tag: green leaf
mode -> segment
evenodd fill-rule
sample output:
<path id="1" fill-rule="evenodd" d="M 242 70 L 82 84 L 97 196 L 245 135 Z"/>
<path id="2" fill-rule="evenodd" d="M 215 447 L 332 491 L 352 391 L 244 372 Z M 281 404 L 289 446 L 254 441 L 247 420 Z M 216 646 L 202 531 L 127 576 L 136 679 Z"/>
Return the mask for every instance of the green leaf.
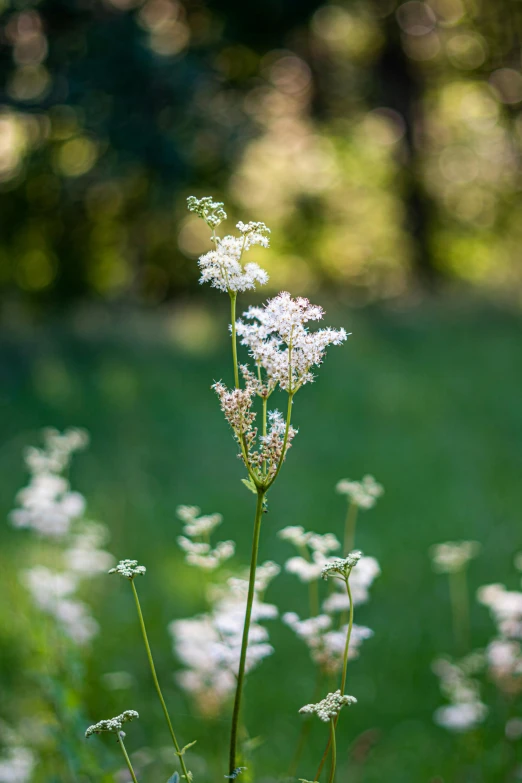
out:
<path id="1" fill-rule="evenodd" d="M 197 740 L 195 741 L 193 741 L 184 746 L 178 754 L 180 756 L 184 755 L 187 750 L 196 744 Z"/>
<path id="2" fill-rule="evenodd" d="M 246 479 L 241 479 L 241 481 L 252 493 L 257 495 L 257 488 L 251 477 L 250 477 Z"/>

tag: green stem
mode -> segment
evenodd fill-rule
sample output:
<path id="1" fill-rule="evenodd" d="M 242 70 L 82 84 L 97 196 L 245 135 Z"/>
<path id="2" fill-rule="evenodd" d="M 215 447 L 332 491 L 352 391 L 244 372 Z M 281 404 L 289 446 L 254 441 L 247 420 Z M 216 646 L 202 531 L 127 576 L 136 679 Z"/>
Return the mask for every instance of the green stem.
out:
<path id="1" fill-rule="evenodd" d="M 233 710 L 230 743 L 229 766 L 229 775 L 233 774 L 237 767 L 236 760 L 238 728 L 245 672 L 248 641 L 255 590 L 255 581 L 263 507 L 265 493 L 264 489 L 258 489 L 257 501 L 253 537 L 248 592 L 238 674 Z"/>
<path id="2" fill-rule="evenodd" d="M 349 583 L 349 578 L 347 578 L 346 583 L 347 591 L 350 603 L 350 610 L 348 628 L 345 646 L 343 662 L 343 673 L 341 687 L 341 695 L 345 694 L 349 648 L 350 641 L 353 625 L 354 610 L 351 589 Z"/>
<path id="3" fill-rule="evenodd" d="M 348 577 L 346 580 L 347 591 L 350 602 L 350 614 L 343 660 L 343 670 L 341 686 L 341 695 L 345 695 L 349 646 L 353 624 L 353 617 L 354 613 L 352 596 Z M 329 751 L 332 743 L 332 738 L 330 737 L 322 758 L 317 772 L 315 776 L 314 781 L 318 780 L 328 756 Z M 337 726 L 339 715 L 337 715 L 335 719 L 335 726 Z"/>
<path id="4" fill-rule="evenodd" d="M 332 717 L 330 720 L 330 737 L 331 751 L 332 763 L 330 775 L 329 779 L 329 783 L 333 783 L 335 775 L 336 767 L 336 738 L 335 734 L 336 730 L 336 722 Z"/>
<path id="5" fill-rule="evenodd" d="M 189 783 L 189 774 L 184 761 L 183 754 L 174 732 L 168 711 L 159 683 L 148 638 L 138 595 L 133 578 L 131 584 L 135 600 L 138 615 L 143 638 L 155 688 L 163 710 L 175 749 L 179 759 L 184 778 Z"/>
<path id="6" fill-rule="evenodd" d="M 119 743 L 127 765 L 129 772 L 134 783 L 138 783 L 138 781 L 135 774 L 129 757 L 124 744 L 122 736 L 123 732 L 117 732 L 116 734 L 118 743 Z"/>
<path id="7" fill-rule="evenodd" d="M 237 292 L 229 292 L 231 304 L 231 331 L 232 351 L 234 374 L 234 379 L 235 387 L 239 389 L 239 375 L 237 355 L 236 319 L 236 310 Z"/>
<path id="8" fill-rule="evenodd" d="M 267 490 L 271 487 L 278 475 L 284 461 L 291 419 L 293 399 L 294 392 L 288 392 L 288 400 L 286 424 L 281 456 L 275 472 L 273 476 L 264 489 Z"/>
<path id="9" fill-rule="evenodd" d="M 358 511 L 358 505 L 351 499 L 348 509 L 345 523 L 344 546 L 344 553 L 346 557 L 354 548 L 355 537 L 355 533 Z"/>
<path id="10" fill-rule="evenodd" d="M 449 573 L 450 596 L 452 608 L 454 637 L 457 650 L 460 654 L 465 654 L 469 648 L 469 603 L 466 568 L 465 567 L 458 571 Z"/>

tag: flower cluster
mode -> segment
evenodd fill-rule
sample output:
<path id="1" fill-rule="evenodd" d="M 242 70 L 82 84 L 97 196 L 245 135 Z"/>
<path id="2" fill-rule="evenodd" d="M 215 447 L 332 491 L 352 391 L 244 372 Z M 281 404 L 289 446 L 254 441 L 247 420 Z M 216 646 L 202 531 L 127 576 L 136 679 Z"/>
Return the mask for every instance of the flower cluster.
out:
<path id="1" fill-rule="evenodd" d="M 201 272 L 200 283 L 208 282 L 214 287 L 231 294 L 255 288 L 257 283 L 263 286 L 268 280 L 268 274 L 256 263 L 242 264 L 242 255 L 255 245 L 269 247 L 269 228 L 262 222 L 238 223 L 239 237 L 228 235 L 222 238 L 215 235 L 215 228 L 227 217 L 222 203 L 213 201 L 209 196 L 199 200 L 194 197 L 188 197 L 188 208 L 204 220 L 213 231 L 212 240 L 215 245 L 214 249 L 201 256 L 198 263 Z"/>
<path id="2" fill-rule="evenodd" d="M 73 454 L 87 445 L 89 436 L 82 430 L 70 429 L 62 434 L 52 428 L 43 431 L 44 448 L 28 448 L 25 454 L 25 462 L 31 474 L 29 485 L 18 494 L 17 499 L 22 507 L 12 512 L 10 520 L 17 527 L 24 527 L 34 531 L 41 537 L 49 539 L 56 548 L 54 560 L 62 563 L 61 570 L 54 570 L 39 564 L 21 571 L 20 578 L 38 609 L 53 617 L 65 635 L 77 645 L 87 644 L 98 631 L 98 625 L 91 615 L 89 606 L 75 595 L 81 588 L 83 581 L 107 570 L 115 559 L 102 547 L 107 543 L 108 533 L 106 526 L 83 519 L 86 503 L 82 495 L 70 489 L 69 482 L 60 474 L 68 469 Z"/>
<path id="3" fill-rule="evenodd" d="M 140 717 L 136 710 L 127 710 L 114 718 L 102 720 L 95 724 L 88 727 L 85 733 L 87 738 L 95 734 L 99 734 L 104 732 L 121 733 L 124 724 Z"/>
<path id="4" fill-rule="evenodd" d="M 312 368 L 322 363 L 326 349 L 330 345 L 341 345 L 347 338 L 346 330 L 326 328 L 311 333 L 305 325 L 310 321 L 322 320 L 324 313 L 323 309 L 302 297 L 293 299 L 288 292 L 282 292 L 261 307 L 252 307 L 244 313 L 245 320 L 238 320 L 236 324 L 237 333 L 258 367 L 264 371 L 270 388 L 279 385 L 281 389 L 293 394 L 303 385 L 314 380 Z"/>
<path id="5" fill-rule="evenodd" d="M 288 559 L 285 564 L 285 570 L 296 575 L 304 583 L 318 580 L 324 566 L 328 561 L 327 556 L 332 552 L 340 548 L 340 543 L 334 535 L 328 533 L 323 535 L 304 530 L 303 526 L 289 526 L 279 531 L 278 536 L 282 539 L 288 541 L 294 545 L 302 554 Z"/>
<path id="6" fill-rule="evenodd" d="M 368 556 L 363 556 L 359 561 L 356 568 L 350 573 L 350 586 L 353 602 L 355 606 L 365 603 L 369 600 L 369 590 L 372 585 L 375 578 L 379 576 L 381 571 L 378 561 L 374 557 Z M 337 579 L 333 580 L 336 590 L 329 595 L 323 603 L 323 609 L 326 613 L 330 614 L 347 611 L 350 605 L 349 598 L 343 581 Z"/>
<path id="7" fill-rule="evenodd" d="M 199 217 L 203 219 L 211 229 L 217 228 L 223 220 L 227 219 L 227 215 L 224 209 L 224 204 L 221 202 L 214 202 L 211 197 L 205 197 L 198 199 L 193 196 L 187 197 L 187 206 L 189 211 L 194 213 Z"/>
<path id="8" fill-rule="evenodd" d="M 254 426 L 256 415 L 252 408 L 257 389 L 256 382 L 247 376 L 245 388 L 228 390 L 222 382 L 217 382 L 212 387 L 219 397 L 221 408 L 234 433 L 235 438 L 240 445 L 240 451 L 239 456 L 243 458 L 246 464 L 264 470 L 265 479 L 270 480 L 275 474 L 280 463 L 284 458 L 298 430 L 290 426 L 286 427 L 286 423 L 280 411 L 272 411 L 268 413 L 268 430 L 266 435 L 260 437 L 258 449 L 257 444 L 258 429 Z"/>
<path id="9" fill-rule="evenodd" d="M 33 774 L 36 764 L 35 756 L 33 752 L 22 739 L 17 732 L 2 722 L 0 722 L 0 742 L 2 749 L 2 753 L 0 756 L 0 783 L 30 783 L 33 779 Z"/>
<path id="10" fill-rule="evenodd" d="M 336 486 L 336 491 L 340 494 L 347 496 L 350 500 L 361 509 L 369 509 L 373 507 L 378 499 L 384 492 L 384 488 L 375 479 L 372 475 L 365 475 L 361 481 L 356 481 L 348 479 L 343 479 L 338 482 Z"/>
<path id="11" fill-rule="evenodd" d="M 195 566 L 207 571 L 212 571 L 233 556 L 235 552 L 235 543 L 231 541 L 219 542 L 213 549 L 210 543 L 211 532 L 222 522 L 222 516 L 216 513 L 209 515 L 200 516 L 200 509 L 195 506 L 178 506 L 177 515 L 184 523 L 184 530 L 185 536 L 179 536 L 177 540 L 179 546 L 186 554 L 186 562 L 190 565 Z"/>
<path id="12" fill-rule="evenodd" d="M 109 570 L 108 574 L 118 574 L 132 581 L 137 575 L 145 575 L 147 567 L 139 565 L 137 560 L 123 559 L 117 565 Z"/>
<path id="13" fill-rule="evenodd" d="M 298 637 L 304 641 L 309 650 L 313 662 L 326 674 L 332 675 L 338 673 L 342 668 L 347 629 L 347 625 L 342 626 L 338 629 L 333 629 L 333 620 L 329 615 L 323 614 L 302 620 L 293 611 L 283 614 L 282 620 Z M 363 642 L 373 636 L 373 631 L 366 627 L 353 624 L 349 649 L 349 660 L 356 659 L 359 655 L 359 649 Z"/>
<path id="14" fill-rule="evenodd" d="M 210 612 L 195 617 L 173 621 L 169 626 L 173 641 L 174 652 L 185 668 L 176 675 L 179 685 L 194 698 L 201 714 L 209 718 L 219 713 L 234 692 L 240 654 L 248 584 L 246 579 L 230 578 L 225 585 L 214 585 L 209 591 Z M 256 576 L 256 593 L 252 609 L 252 624 L 250 628 L 246 667 L 247 671 L 253 670 L 266 656 L 273 654 L 273 648 L 269 643 L 268 631 L 259 622 L 275 618 L 279 615 L 276 606 L 261 601 L 261 593 L 265 591 L 271 579 L 279 573 L 279 567 L 271 562 L 259 566 Z"/>
<path id="15" fill-rule="evenodd" d="M 321 701 L 315 704 L 309 704 L 302 707 L 299 711 L 302 714 L 316 714 L 319 719 L 324 722 L 328 722 L 339 714 L 342 708 L 357 703 L 357 699 L 349 695 L 341 695 L 341 691 L 337 690 L 336 692 L 330 693 Z"/>
<path id="16" fill-rule="evenodd" d="M 430 551 L 432 559 L 434 570 L 440 573 L 455 573 L 460 571 L 466 566 L 468 562 L 479 554 L 481 547 L 480 543 L 473 541 L 462 541 L 460 542 L 446 542 L 433 546 Z"/>
<path id="17" fill-rule="evenodd" d="M 432 666 L 433 672 L 439 677 L 441 692 L 449 700 L 450 704 L 439 707 L 434 714 L 434 719 L 437 724 L 450 731 L 459 732 L 465 732 L 475 727 L 484 721 L 488 712 L 487 706 L 480 701 L 480 684 L 474 675 L 480 673 L 484 666 L 484 655 L 474 652 L 456 663 L 447 658 L 442 658 L 435 661 Z"/>
<path id="18" fill-rule="evenodd" d="M 522 593 L 517 591 L 508 591 L 503 584 L 492 584 L 480 588 L 477 595 L 478 601 L 489 608 L 495 623 L 497 632 L 496 637 L 488 645 L 485 652 L 489 674 L 500 690 L 507 694 L 516 694 L 522 692 L 522 651 L 521 647 L 522 633 Z"/>
<path id="19" fill-rule="evenodd" d="M 345 582 L 349 578 L 352 570 L 359 562 L 362 557 L 362 553 L 359 551 L 353 551 L 344 558 L 336 558 L 332 561 L 327 563 L 323 568 L 321 572 L 322 578 L 326 580 L 330 577 L 343 579 Z"/>
<path id="20" fill-rule="evenodd" d="M 88 435 L 83 430 L 71 429 L 62 434 L 50 428 L 43 431 L 44 447 L 40 449 L 32 447 L 25 451 L 25 462 L 31 476 L 29 484 L 19 492 L 16 499 L 20 507 L 11 512 L 10 520 L 14 527 L 31 529 L 43 536 L 63 536 L 69 532 L 72 522 L 83 515 L 85 508 L 85 499 L 79 492 L 71 491 L 69 483 L 61 474 L 66 470 L 75 451 L 85 448 L 88 442 Z"/>

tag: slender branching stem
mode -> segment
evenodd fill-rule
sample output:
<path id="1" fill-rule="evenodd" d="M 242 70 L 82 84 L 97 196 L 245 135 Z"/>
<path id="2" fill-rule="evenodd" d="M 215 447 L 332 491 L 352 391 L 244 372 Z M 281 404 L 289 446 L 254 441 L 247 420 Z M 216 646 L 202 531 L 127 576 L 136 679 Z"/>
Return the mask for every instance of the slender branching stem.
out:
<path id="1" fill-rule="evenodd" d="M 118 742 L 120 746 L 126 762 L 129 772 L 134 783 L 138 783 L 138 781 L 134 771 L 128 754 L 125 747 L 123 740 L 123 732 L 117 732 L 116 734 Z"/>
<path id="2" fill-rule="evenodd" d="M 239 373 L 237 355 L 237 346 L 236 323 L 236 310 L 237 292 L 229 291 L 231 306 L 231 331 L 232 353 L 234 373 L 234 379 L 235 387 L 239 389 Z"/>
<path id="3" fill-rule="evenodd" d="M 329 780 L 329 783 L 333 783 L 335 777 L 336 765 L 336 734 L 335 736 L 336 728 L 336 720 L 332 718 L 330 720 L 330 733 L 331 755 L 331 768 Z"/>
<path id="4" fill-rule="evenodd" d="M 345 695 L 346 684 L 349 647 L 353 624 L 354 610 L 351 590 L 349 582 L 349 578 L 346 578 L 346 584 L 347 592 L 350 604 L 349 611 L 349 620 L 346 640 L 343 661 L 343 670 L 341 686 L 341 695 Z"/>
<path id="5" fill-rule="evenodd" d="M 344 539 L 344 553 L 346 557 L 353 549 L 355 541 L 355 534 L 358 511 L 358 505 L 352 500 L 350 500 L 346 517 Z"/>
<path id="6" fill-rule="evenodd" d="M 353 619 L 354 613 L 352 595 L 348 577 L 346 580 L 346 586 L 350 604 L 350 612 L 343 661 L 343 668 L 341 686 L 341 695 L 345 694 L 347 674 L 347 670 L 349 647 L 353 624 Z M 318 780 L 328 756 L 332 742 L 332 737 L 330 736 L 318 769 L 314 778 L 314 782 Z M 339 716 L 337 715 L 335 719 L 335 726 L 336 728 Z"/>
<path id="7" fill-rule="evenodd" d="M 266 486 L 266 491 L 270 488 L 276 479 L 284 461 L 291 419 L 293 399 L 294 392 L 288 391 L 288 401 L 286 421 L 285 431 L 281 455 L 275 472 L 271 479 Z"/>
<path id="8" fill-rule="evenodd" d="M 229 761 L 229 775 L 233 774 L 237 767 L 236 760 L 238 727 L 240 714 L 246 664 L 248 641 L 255 590 L 255 582 L 261 525 L 265 494 L 263 488 L 258 488 L 251 557 L 248 593 L 240 657 L 232 719 Z"/>
<path id="9" fill-rule="evenodd" d="M 155 688 L 163 710 L 168 727 L 181 767 L 186 783 L 189 783 L 190 779 L 185 763 L 182 750 L 175 735 L 166 704 L 161 689 L 156 672 L 145 624 L 138 595 L 133 578 L 131 584 L 134 596 L 139 620 L 146 651 L 149 664 Z"/>

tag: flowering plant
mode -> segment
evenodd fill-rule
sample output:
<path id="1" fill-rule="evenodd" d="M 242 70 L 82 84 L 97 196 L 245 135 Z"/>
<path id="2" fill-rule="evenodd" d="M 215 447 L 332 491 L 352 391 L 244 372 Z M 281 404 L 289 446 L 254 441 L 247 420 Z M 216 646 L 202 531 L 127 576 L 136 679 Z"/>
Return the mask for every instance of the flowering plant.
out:
<path id="1" fill-rule="evenodd" d="M 232 432 L 246 475 L 242 484 L 256 496 L 250 566 L 242 573 L 231 575 L 225 571 L 235 554 L 235 544 L 232 540 L 213 541 L 216 529 L 224 522 L 220 513 L 202 514 L 198 506 L 182 505 L 176 512 L 184 527 L 177 540 L 189 566 L 200 570 L 206 589 L 208 610 L 196 617 L 174 620 L 169 626 L 175 653 L 183 665 L 176 679 L 183 690 L 193 698 L 202 718 L 214 716 L 232 700 L 229 757 L 226 778 L 235 779 L 245 772 L 245 755 L 239 739 L 239 724 L 246 675 L 274 651 L 264 622 L 279 617 L 278 606 L 265 600 L 265 593 L 282 568 L 272 561 L 258 564 L 259 543 L 269 492 L 279 475 L 298 430 L 291 424 L 296 393 L 313 381 L 329 347 L 344 344 L 348 335 L 344 329 L 309 328 L 325 316 L 322 307 L 283 291 L 262 306 L 249 307 L 240 319 L 235 316 L 238 294 L 268 282 L 268 274 L 255 263 L 245 262 L 245 256 L 254 245 L 268 249 L 270 231 L 263 222 L 237 223 L 237 236 L 220 236 L 215 232 L 226 218 L 223 205 L 208 198 L 188 198 L 188 209 L 203 219 L 210 229 L 213 248 L 199 259 L 200 280 L 229 295 L 232 382 L 216 381 L 212 387 Z M 358 509 L 371 509 L 383 490 L 371 475 L 358 482 L 345 479 L 338 483 L 337 490 L 349 499 L 343 543 L 332 533 L 319 534 L 294 524 L 279 531 L 279 537 L 298 551 L 287 560 L 284 568 L 309 586 L 310 617 L 301 620 L 295 612 L 286 612 L 281 619 L 308 646 L 322 694 L 327 678 L 340 677 L 339 687 L 300 709 L 302 715 L 314 714 L 330 725 L 330 733 L 316 776 L 317 781 L 327 760 L 331 756 L 329 782 L 334 780 L 336 768 L 336 731 L 342 707 L 357 703 L 356 697 L 346 694 L 348 660 L 358 656 L 362 642 L 372 636 L 371 629 L 354 624 L 354 606 L 368 601 L 370 586 L 380 571 L 377 561 L 353 549 Z M 32 451 L 28 463 L 34 475 L 31 484 L 18 496 L 22 507 L 14 513 L 12 523 L 57 537 L 71 531 L 71 521 L 83 513 L 84 499 L 71 491 L 62 473 L 71 452 L 84 445 L 85 436 L 52 434 L 47 452 Z M 151 675 L 172 742 L 179 769 L 170 780 L 191 781 L 190 751 L 195 742 L 181 745 L 160 686 L 136 585 L 148 570 L 135 559 L 122 559 L 114 566 L 112 556 L 97 548 L 99 542 L 92 537 L 81 545 L 98 571 L 101 560 L 107 572 L 123 577 L 132 592 Z M 139 716 L 135 710 L 127 710 L 115 718 L 98 722 L 87 729 L 86 735 L 108 733 L 116 736 L 132 779 L 139 780 L 123 741 L 123 724 Z M 59 596 L 58 607 L 66 605 L 76 585 L 68 573 L 53 577 L 53 592 Z M 299 746 L 290 766 L 293 776 L 311 721 L 303 721 Z M 268 404 L 278 390 L 287 397 L 283 412 Z M 96 630 L 85 621 L 77 626 L 89 639 Z M 321 599 L 321 580 L 329 581 L 329 594 Z M 247 350 L 248 361 L 239 361 L 241 347 Z M 52 609 L 58 622 L 64 614 Z M 38 573 L 39 583 L 49 578 Z"/>

